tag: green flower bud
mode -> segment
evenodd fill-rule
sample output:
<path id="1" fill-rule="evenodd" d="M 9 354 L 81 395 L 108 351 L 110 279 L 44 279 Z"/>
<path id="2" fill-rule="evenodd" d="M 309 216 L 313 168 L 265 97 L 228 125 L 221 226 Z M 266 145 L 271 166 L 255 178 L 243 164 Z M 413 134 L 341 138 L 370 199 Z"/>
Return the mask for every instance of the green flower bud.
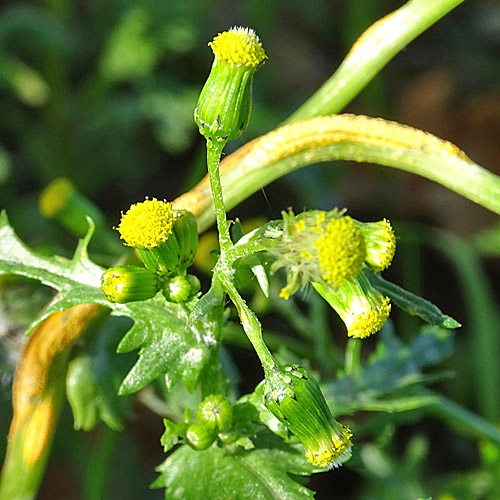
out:
<path id="1" fill-rule="evenodd" d="M 202 424 L 197 422 L 190 425 L 187 430 L 186 435 L 187 440 L 189 445 L 196 450 L 200 451 L 206 449 L 214 442 L 216 435 L 206 427 Z"/>
<path id="2" fill-rule="evenodd" d="M 149 270 L 144 268 L 133 266 L 117 266 L 108 269 L 101 277 L 101 288 L 106 295 L 106 299 L 110 302 L 125 303 L 129 302 L 146 300 L 154 297 L 160 288 L 159 278 L 156 274 Z"/>
<path id="3" fill-rule="evenodd" d="M 173 230 L 175 216 L 170 203 L 158 200 L 154 198 L 150 200 L 146 198 L 144 202 L 133 204 L 127 212 L 122 215 L 120 223 L 117 229 L 127 245 L 135 248 L 144 265 L 151 271 L 164 275 L 171 275 L 177 270 L 179 263 L 179 256 L 180 252 L 179 245 Z"/>
<path id="4" fill-rule="evenodd" d="M 386 218 L 378 222 L 365 223 L 357 221 L 354 222 L 360 229 L 364 237 L 366 249 L 366 258 L 365 262 L 376 272 L 381 272 L 389 267 L 393 259 L 396 249 L 396 238 L 394 232 L 390 223 Z"/>
<path id="5" fill-rule="evenodd" d="M 191 287 L 191 296 L 192 296 L 199 292 L 200 288 L 201 288 L 201 284 L 199 280 L 195 275 L 188 274 L 187 273 L 186 278 L 189 283 Z"/>
<path id="6" fill-rule="evenodd" d="M 167 279 L 163 282 L 162 291 L 167 301 L 177 303 L 181 303 L 189 301 L 200 289 L 200 282 L 195 276 L 191 275 L 183 276 L 179 275 L 172 278 Z"/>
<path id="7" fill-rule="evenodd" d="M 77 191 L 69 179 L 65 178 L 58 178 L 49 184 L 43 191 L 40 196 L 39 205 L 41 213 L 48 218 L 53 218 L 67 230 L 71 233 L 79 237 L 85 236 L 88 230 L 87 216 L 91 217 L 97 227 L 103 228 L 103 217 L 99 209 L 89 200 Z"/>
<path id="8" fill-rule="evenodd" d="M 263 62 L 266 56 L 258 37 L 252 29 L 239 27 L 235 27 L 227 31 L 219 34 L 209 44 L 213 51 L 215 58 L 210 74 L 201 92 L 194 116 L 201 134 L 208 139 L 222 142 L 239 137 L 246 128 L 248 123 L 251 110 L 253 76 L 256 70 Z"/>
<path id="9" fill-rule="evenodd" d="M 66 389 L 67 397 L 72 409 L 74 420 L 74 428 L 77 430 L 82 429 L 86 431 L 91 430 L 99 421 L 98 408 L 95 403 L 98 390 L 97 382 L 90 365 L 90 358 L 86 357 L 79 357 L 74 359 L 69 363 L 66 381 Z"/>
<path id="10" fill-rule="evenodd" d="M 372 286 L 363 271 L 354 279 L 345 280 L 338 289 L 333 289 L 322 284 L 313 283 L 314 287 L 325 299 L 339 315 L 346 325 L 349 337 L 364 338 L 380 330 L 388 318 L 390 313 L 391 308 L 390 299 L 385 297 Z"/>
<path id="11" fill-rule="evenodd" d="M 196 218 L 192 213 L 186 210 L 178 210 L 173 225 L 173 231 L 179 246 L 179 268 L 182 272 L 192 265 L 195 259 L 198 245 L 198 230 Z"/>
<path id="12" fill-rule="evenodd" d="M 316 466 L 332 468 L 338 466 L 351 456 L 351 434 L 348 428 L 336 421 L 333 417 L 316 380 L 304 368 L 294 365 L 277 368 L 275 372 L 267 373 L 264 388 L 264 401 L 267 408 L 292 432 L 298 437 L 305 447 L 307 460 Z"/>
<path id="13" fill-rule="evenodd" d="M 235 431 L 232 431 L 228 432 L 221 433 L 217 436 L 222 444 L 227 445 L 235 443 L 240 437 L 239 433 Z"/>
<path id="14" fill-rule="evenodd" d="M 215 395 L 210 395 L 201 402 L 198 408 L 197 414 L 197 418 L 200 423 L 213 432 L 219 432 L 226 433 L 231 429 L 233 422 L 233 409 L 229 400 L 224 396 L 220 394 Z"/>

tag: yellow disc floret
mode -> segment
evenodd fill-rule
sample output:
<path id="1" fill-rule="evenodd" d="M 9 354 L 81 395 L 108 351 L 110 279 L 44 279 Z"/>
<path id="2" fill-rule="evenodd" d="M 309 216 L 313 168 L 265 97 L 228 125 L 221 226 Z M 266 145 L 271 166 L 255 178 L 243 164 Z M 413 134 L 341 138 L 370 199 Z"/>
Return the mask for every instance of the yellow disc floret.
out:
<path id="1" fill-rule="evenodd" d="M 316 443 L 314 449 L 310 448 L 306 448 L 306 457 L 307 461 L 318 467 L 322 467 L 335 468 L 342 464 L 351 454 L 351 447 L 352 447 L 350 438 L 352 434 L 347 427 L 342 426 L 342 430 L 338 433 L 332 433 L 329 439 L 325 439 Z"/>
<path id="2" fill-rule="evenodd" d="M 371 222 L 367 223 L 356 221 L 357 226 L 360 228 L 365 240 L 366 250 L 366 263 L 376 272 L 381 272 L 389 267 L 395 254 L 396 248 L 396 238 L 390 222 L 386 219 L 376 222 Z"/>
<path id="3" fill-rule="evenodd" d="M 315 288 L 329 303 L 342 319 L 346 326 L 348 335 L 357 338 L 365 338 L 375 333 L 380 330 L 388 318 L 391 310 L 390 298 L 386 297 L 373 287 L 362 269 L 356 278 L 346 279 L 337 289 L 333 290 L 326 285 L 320 283 L 314 284 Z"/>
<path id="4" fill-rule="evenodd" d="M 388 318 L 391 310 L 390 298 L 386 297 L 382 297 L 376 305 L 367 303 L 366 301 L 358 300 L 352 300 L 350 304 L 349 313 L 349 318 L 343 318 L 346 324 L 348 331 L 348 336 L 359 338 L 365 338 L 380 330 Z"/>
<path id="5" fill-rule="evenodd" d="M 120 224 L 117 228 L 121 237 L 125 242 L 129 246 L 137 248 L 153 248 L 158 246 L 165 241 L 172 232 L 174 217 L 174 213 L 170 203 L 153 198 L 152 200 L 147 199 L 143 202 L 132 205 L 128 211 L 122 215 Z"/>
<path id="6" fill-rule="evenodd" d="M 322 277 L 327 283 L 338 287 L 346 278 L 357 276 L 366 257 L 366 250 L 364 240 L 360 229 L 356 227 L 353 220 L 348 216 L 342 216 L 344 217 L 334 218 L 329 221 L 321 236 L 316 240 L 315 244 L 322 273 Z"/>
<path id="7" fill-rule="evenodd" d="M 222 60 L 237 66 L 247 66 L 258 67 L 267 57 L 259 39 L 255 32 L 251 28 L 235 27 L 229 30 L 219 34 L 208 44 L 211 48 L 218 61 Z"/>

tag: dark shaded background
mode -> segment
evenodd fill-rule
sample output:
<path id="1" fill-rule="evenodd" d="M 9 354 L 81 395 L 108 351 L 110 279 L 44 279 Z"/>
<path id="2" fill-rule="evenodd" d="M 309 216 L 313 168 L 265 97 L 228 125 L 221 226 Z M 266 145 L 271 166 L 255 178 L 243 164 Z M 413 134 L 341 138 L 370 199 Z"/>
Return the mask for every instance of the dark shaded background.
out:
<path id="1" fill-rule="evenodd" d="M 270 60 L 256 74 L 251 125 L 242 137 L 228 146 L 228 152 L 277 126 L 331 75 L 357 37 L 372 23 L 403 3 L 389 0 L 231 1 L 122 0 L 92 1 L 47 0 L 38 2 L 6 2 L 0 9 L 0 206 L 7 209 L 12 224 L 25 242 L 42 251 L 70 255 L 76 241 L 51 221 L 45 220 L 38 211 L 39 192 L 54 178 L 66 176 L 104 211 L 111 227 L 118 222 L 120 211 L 147 195 L 171 200 L 194 185 L 204 174 L 204 145 L 191 116 L 213 58 L 206 44 L 217 33 L 234 25 L 252 26 L 260 36 Z M 401 52 L 345 111 L 391 119 L 429 131 L 460 146 L 475 162 L 500 175 L 500 7 L 497 1 L 466 2 Z M 498 217 L 440 186 L 412 175 L 379 167 L 341 163 L 316 165 L 286 176 L 234 209 L 231 216 L 277 218 L 283 209 L 348 207 L 351 215 L 363 220 L 389 219 L 439 227 L 470 238 L 477 231 L 495 224 Z M 388 276 L 417 289 L 465 325 L 458 334 L 455 360 L 449 363 L 457 376 L 441 386 L 448 394 L 477 412 L 483 407 L 475 394 L 474 364 L 467 355 L 474 338 L 451 264 L 436 249 L 404 244 Z M 162 498 L 162 492 L 145 488 L 156 477 L 152 469 L 163 460 L 159 440 L 162 430 L 161 419 L 138 404 L 135 417 L 121 441 L 113 498 Z M 82 498 L 78 486 L 96 452 L 92 445 L 105 429 L 88 434 L 71 431 L 72 417 L 68 410 L 63 415 L 52 458 L 40 497 L 55 500 Z M 431 419 L 401 426 L 393 453 L 396 458 L 415 435 L 423 434 L 440 448 L 428 451 L 427 473 L 436 477 L 475 467 L 478 453 L 475 443 L 444 428 Z M 360 498 L 362 472 L 347 468 L 313 479 L 312 487 L 319 490 L 317 498 Z M 3 335 L 12 353 L 3 372 L 3 402 L 0 411 L 0 433 L 6 436 L 9 419 L 9 386 L 17 339 Z M 235 359 L 250 370 L 249 380 L 260 379 L 259 367 L 250 352 L 234 350 Z M 497 300 L 500 271 L 498 260 L 489 258 L 482 261 Z M 33 315 L 46 297 L 43 291 L 32 297 Z M 404 330 L 411 336 L 411 320 Z"/>

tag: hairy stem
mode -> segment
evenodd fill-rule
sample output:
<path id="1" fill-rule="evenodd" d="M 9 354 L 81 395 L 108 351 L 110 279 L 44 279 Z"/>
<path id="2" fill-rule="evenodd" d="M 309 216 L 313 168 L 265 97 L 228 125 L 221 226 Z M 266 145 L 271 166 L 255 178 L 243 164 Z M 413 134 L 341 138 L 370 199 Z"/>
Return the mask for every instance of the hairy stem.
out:
<path id="1" fill-rule="evenodd" d="M 229 225 L 227 220 L 221 182 L 219 172 L 219 166 L 220 160 L 225 143 L 213 143 L 215 142 L 207 139 L 207 157 L 208 175 L 213 199 L 215 215 L 219 234 L 219 241 L 221 252 L 224 255 L 232 246 L 229 233 Z"/>
<path id="2" fill-rule="evenodd" d="M 231 300 L 235 304 L 243 327 L 245 332 L 256 352 L 262 364 L 265 373 L 267 374 L 277 366 L 273 356 L 264 342 L 262 335 L 262 331 L 260 323 L 254 313 L 248 306 L 235 287 L 230 277 L 223 275 L 220 278 L 223 285 Z"/>

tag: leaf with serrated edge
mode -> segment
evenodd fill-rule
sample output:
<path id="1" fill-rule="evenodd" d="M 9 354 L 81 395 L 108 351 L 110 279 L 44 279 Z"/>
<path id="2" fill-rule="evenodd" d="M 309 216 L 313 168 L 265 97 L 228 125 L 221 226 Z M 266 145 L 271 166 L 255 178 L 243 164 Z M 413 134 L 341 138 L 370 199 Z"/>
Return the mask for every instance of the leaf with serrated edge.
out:
<path id="1" fill-rule="evenodd" d="M 256 439 L 252 439 L 256 448 L 246 451 L 240 447 L 230 450 L 214 446 L 204 451 L 195 451 L 185 444 L 168 457 L 166 461 L 156 469 L 162 474 L 152 486 L 159 488 L 166 487 L 165 498 L 172 500 L 216 500 L 233 498 L 240 500 L 301 500 L 314 497 L 314 492 L 294 481 L 290 475 L 305 476 L 325 469 L 319 469 L 306 462 L 303 445 L 287 443 L 267 430 L 258 434 Z"/>
<path id="2" fill-rule="evenodd" d="M 96 303 L 110 307 L 100 288 L 100 278 L 104 270 L 88 259 L 87 252 L 87 245 L 92 235 L 94 228 L 93 222 L 89 219 L 89 231 L 86 237 L 81 240 L 71 260 L 56 256 L 48 257 L 38 255 L 21 242 L 10 225 L 5 210 L 0 215 L 0 274 L 12 273 L 34 279 L 60 292 L 30 327 L 30 329 L 56 311 L 61 311 L 78 304 L 85 303 Z"/>
<path id="3" fill-rule="evenodd" d="M 119 353 L 141 348 L 139 359 L 126 378 L 122 386 L 122 393 L 129 393 L 137 391 L 158 376 L 164 375 L 171 385 L 182 378 L 189 389 L 193 389 L 208 358 L 210 350 L 218 344 L 220 321 L 217 317 L 203 317 L 190 327 L 186 328 L 187 314 L 183 305 L 168 303 L 160 296 L 147 301 L 124 304 L 112 304 L 107 301 L 100 287 L 100 280 L 104 269 L 90 261 L 87 254 L 87 246 L 92 235 L 94 226 L 89 218 L 89 231 L 85 238 L 80 240 L 72 260 L 56 256 L 50 257 L 38 255 L 21 242 L 10 225 L 5 211 L 0 214 L 0 274 L 12 273 L 34 279 L 55 289 L 59 292 L 32 325 L 30 329 L 56 311 L 62 311 L 80 303 L 96 303 L 112 309 L 112 315 L 129 317 L 134 321 L 134 325 L 125 336 L 119 346 Z"/>

